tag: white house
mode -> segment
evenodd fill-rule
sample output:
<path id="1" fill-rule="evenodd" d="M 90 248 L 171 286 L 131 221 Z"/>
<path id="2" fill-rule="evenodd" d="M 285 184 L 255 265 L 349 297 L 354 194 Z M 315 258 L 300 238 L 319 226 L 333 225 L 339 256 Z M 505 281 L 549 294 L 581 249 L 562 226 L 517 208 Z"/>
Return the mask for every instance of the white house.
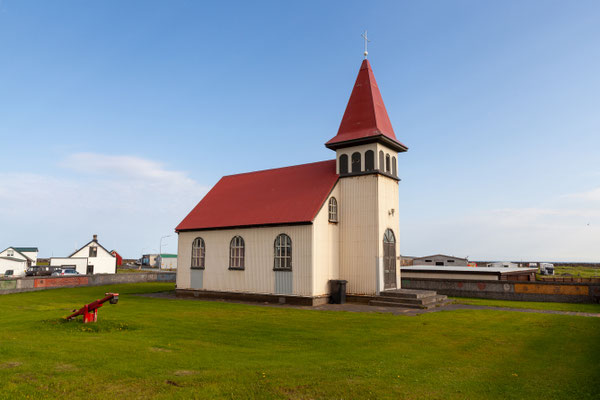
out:
<path id="1" fill-rule="evenodd" d="M 168 254 L 164 253 L 159 255 L 156 258 L 156 264 L 158 268 L 163 269 L 177 269 L 177 254 Z"/>
<path id="2" fill-rule="evenodd" d="M 59 267 L 62 269 L 75 269 L 78 273 L 83 274 L 87 274 L 88 270 L 88 258 L 86 257 L 74 258 L 76 257 L 51 257 L 48 264 L 52 267 Z"/>
<path id="3" fill-rule="evenodd" d="M 38 249 L 37 247 L 9 247 L 1 252 L 0 253 L 0 275 L 4 275 L 8 270 L 12 270 L 14 276 L 24 276 L 27 268 L 36 265 L 37 261 Z"/>
<path id="4" fill-rule="evenodd" d="M 117 264 L 116 259 L 111 253 L 98 242 L 97 235 L 93 235 L 93 239 L 85 245 L 67 257 L 52 257 L 50 260 L 50 266 L 65 268 L 74 268 L 81 274 L 112 274 L 116 273 Z"/>
<path id="5" fill-rule="evenodd" d="M 11 257 L 6 257 L 0 256 L 0 275 L 4 275 L 6 274 L 14 276 L 24 276 L 26 272 L 27 266 L 27 262 L 22 259 Z"/>
<path id="6" fill-rule="evenodd" d="M 223 177 L 175 229 L 178 234 L 177 294 L 193 294 L 197 296 L 211 296 L 227 293 L 228 297 L 264 299 L 269 298 L 315 304 L 325 302 L 330 292 L 329 280 L 346 280 L 348 294 L 375 295 L 385 290 L 400 288 L 399 266 L 396 258 L 399 253 L 399 195 L 397 157 L 399 152 L 406 152 L 408 148 L 397 140 L 369 62 L 365 59 L 361 66 L 337 134 L 324 145 L 336 153 L 335 159 L 331 160 Z M 305 140 L 290 138 L 285 146 L 293 146 L 294 140 Z"/>

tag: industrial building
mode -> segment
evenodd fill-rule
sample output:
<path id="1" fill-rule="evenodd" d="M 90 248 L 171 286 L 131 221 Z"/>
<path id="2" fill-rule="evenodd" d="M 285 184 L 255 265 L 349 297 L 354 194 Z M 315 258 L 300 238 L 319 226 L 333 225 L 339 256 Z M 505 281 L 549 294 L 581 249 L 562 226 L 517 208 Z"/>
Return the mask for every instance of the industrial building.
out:
<path id="1" fill-rule="evenodd" d="M 440 266 L 416 265 L 401 268 L 403 280 L 412 278 L 419 279 L 467 280 L 496 280 L 519 281 L 535 281 L 536 268 L 500 267 L 478 267 L 456 266 L 458 267 Z"/>
<path id="2" fill-rule="evenodd" d="M 162 253 L 164 254 L 159 254 L 156 258 L 156 266 L 161 269 L 177 269 L 177 254 L 168 254 Z"/>
<path id="3" fill-rule="evenodd" d="M 412 265 L 422 265 L 445 266 L 467 266 L 469 262 L 467 258 L 462 258 L 441 254 L 432 255 L 423 257 L 412 258 Z"/>

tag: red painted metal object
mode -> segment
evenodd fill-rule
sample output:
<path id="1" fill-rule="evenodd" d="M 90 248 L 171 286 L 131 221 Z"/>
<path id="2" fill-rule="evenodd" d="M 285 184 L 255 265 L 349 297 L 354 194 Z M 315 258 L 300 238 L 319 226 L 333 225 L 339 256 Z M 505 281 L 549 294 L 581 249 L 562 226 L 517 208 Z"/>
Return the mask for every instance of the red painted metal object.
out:
<path id="1" fill-rule="evenodd" d="M 67 320 L 71 320 L 80 315 L 84 315 L 83 316 L 84 323 L 93 322 L 97 322 L 98 309 L 104 305 L 102 304 L 108 301 L 112 304 L 117 304 L 119 297 L 119 293 L 105 293 L 105 297 L 83 306 L 80 310 L 74 310 L 74 313 L 67 317 L 66 318 Z"/>

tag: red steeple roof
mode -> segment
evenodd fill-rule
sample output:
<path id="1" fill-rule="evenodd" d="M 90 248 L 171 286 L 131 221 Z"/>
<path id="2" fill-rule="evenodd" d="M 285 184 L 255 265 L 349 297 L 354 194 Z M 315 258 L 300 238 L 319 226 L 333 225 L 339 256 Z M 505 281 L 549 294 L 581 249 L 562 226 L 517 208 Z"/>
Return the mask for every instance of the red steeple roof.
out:
<path id="1" fill-rule="evenodd" d="M 390 121 L 371 67 L 369 62 L 366 58 L 362 63 L 352 92 L 340 125 L 337 135 L 326 143 L 327 147 L 331 149 L 375 141 L 381 141 L 398 151 L 406 151 L 407 147 L 397 140 Z"/>

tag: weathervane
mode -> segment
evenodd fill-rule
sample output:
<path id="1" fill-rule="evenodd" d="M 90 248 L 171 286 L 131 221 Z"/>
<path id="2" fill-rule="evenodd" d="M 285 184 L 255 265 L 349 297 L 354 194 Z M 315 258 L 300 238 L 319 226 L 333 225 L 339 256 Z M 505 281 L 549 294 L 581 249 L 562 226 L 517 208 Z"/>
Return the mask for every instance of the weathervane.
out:
<path id="1" fill-rule="evenodd" d="M 364 58 L 367 59 L 368 53 L 367 49 L 368 47 L 368 42 L 370 42 L 367 37 L 367 31 L 366 29 L 362 35 L 361 35 L 364 39 L 364 44 L 365 48 L 364 53 Z"/>

